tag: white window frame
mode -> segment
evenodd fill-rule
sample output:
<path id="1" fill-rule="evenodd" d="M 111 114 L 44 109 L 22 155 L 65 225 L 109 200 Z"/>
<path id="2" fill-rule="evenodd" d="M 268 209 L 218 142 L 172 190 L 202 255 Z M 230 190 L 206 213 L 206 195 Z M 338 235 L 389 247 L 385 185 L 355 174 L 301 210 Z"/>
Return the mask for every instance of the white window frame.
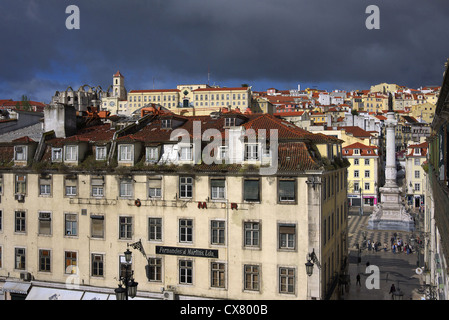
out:
<path id="1" fill-rule="evenodd" d="M 65 161 L 78 161 L 78 145 L 66 145 L 64 148 L 64 155 Z"/>
<path id="2" fill-rule="evenodd" d="M 121 144 L 123 145 L 119 145 L 119 161 L 133 161 L 134 156 L 133 151 L 134 153 L 134 145 L 130 144 Z"/>
<path id="3" fill-rule="evenodd" d="M 17 161 L 27 161 L 27 146 L 17 145 L 19 146 L 14 146 L 14 160 Z M 22 152 L 18 152 L 19 148 L 21 151 Z M 19 156 L 20 154 L 20 158 Z"/>
<path id="4" fill-rule="evenodd" d="M 245 146 L 245 160 L 250 161 L 255 161 L 259 160 L 259 155 L 260 157 L 259 150 L 259 144 L 255 143 L 246 143 Z"/>
<path id="5" fill-rule="evenodd" d="M 159 152 L 158 147 L 146 147 L 146 162 L 157 162 L 159 159 Z"/>
<path id="6" fill-rule="evenodd" d="M 192 161 L 193 159 L 193 145 L 181 145 L 179 149 L 179 160 L 184 161 Z M 189 151 L 184 151 L 187 150 Z"/>
<path id="7" fill-rule="evenodd" d="M 101 160 L 106 160 L 107 156 L 107 147 L 105 146 L 98 146 L 94 149 L 96 149 L 96 160 L 103 161 Z"/>
<path id="8" fill-rule="evenodd" d="M 63 148 L 52 148 L 52 161 L 55 162 L 61 162 L 63 159 Z"/>
<path id="9" fill-rule="evenodd" d="M 127 198 L 129 198 L 133 196 L 133 183 L 131 179 L 121 179 L 119 185 L 119 191 L 120 197 Z"/>

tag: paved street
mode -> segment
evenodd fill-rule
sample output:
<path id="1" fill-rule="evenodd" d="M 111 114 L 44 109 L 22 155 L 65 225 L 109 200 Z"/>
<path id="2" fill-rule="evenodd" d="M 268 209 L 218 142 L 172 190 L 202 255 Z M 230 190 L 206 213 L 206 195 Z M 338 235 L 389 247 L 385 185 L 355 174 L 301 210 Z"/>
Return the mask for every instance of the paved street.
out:
<path id="1" fill-rule="evenodd" d="M 421 300 L 423 295 L 418 292 L 422 282 L 422 277 L 416 273 L 418 255 L 415 251 L 411 254 L 392 252 L 390 244 L 390 240 L 394 233 L 397 232 L 397 237 L 408 243 L 411 235 L 409 232 L 397 231 L 379 231 L 366 229 L 369 216 L 367 214 L 363 216 L 355 215 L 349 215 L 348 225 L 349 259 L 350 289 L 343 299 L 350 300 L 391 300 L 391 296 L 389 293 L 391 285 L 394 284 L 397 290 L 398 286 L 404 294 L 403 300 Z M 371 273 L 365 274 L 366 264 L 368 261 L 370 265 L 378 266 L 380 273 L 380 278 L 379 289 L 368 289 L 365 284 L 368 277 L 372 280 Z M 382 245 L 379 251 L 369 250 L 365 248 L 361 250 L 361 262 L 358 264 L 358 252 L 356 244 L 362 247 L 365 232 L 366 240 L 380 242 Z M 360 286 L 356 282 L 356 277 L 359 272 L 361 276 Z M 387 243 L 387 251 L 384 251 L 384 244 Z"/>

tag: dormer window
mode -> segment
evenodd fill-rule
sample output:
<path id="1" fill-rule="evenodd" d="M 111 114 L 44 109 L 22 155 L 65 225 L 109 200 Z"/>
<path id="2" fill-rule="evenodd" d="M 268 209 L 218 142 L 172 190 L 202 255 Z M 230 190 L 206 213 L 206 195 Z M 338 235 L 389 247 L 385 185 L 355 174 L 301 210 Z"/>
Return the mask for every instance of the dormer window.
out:
<path id="1" fill-rule="evenodd" d="M 133 159 L 133 145 L 120 145 L 119 148 L 119 161 L 132 161 Z"/>
<path id="2" fill-rule="evenodd" d="M 68 145 L 66 146 L 65 147 L 65 161 L 77 161 L 78 159 L 78 146 L 76 145 Z"/>
<path id="3" fill-rule="evenodd" d="M 258 160 L 259 158 L 259 148 L 258 144 L 246 144 L 245 147 L 245 160 Z"/>
<path id="4" fill-rule="evenodd" d="M 187 145 L 189 146 L 181 146 L 180 148 L 180 152 L 179 157 L 180 155 L 180 160 L 186 161 L 190 161 L 193 160 L 193 146 L 191 145 Z"/>
<path id="5" fill-rule="evenodd" d="M 54 162 L 58 162 L 62 161 L 62 148 L 52 148 L 52 161 Z"/>
<path id="6" fill-rule="evenodd" d="M 107 152 L 107 147 L 105 146 L 98 146 L 95 148 L 96 152 L 96 160 L 106 160 Z"/>
<path id="7" fill-rule="evenodd" d="M 359 155 L 360 153 L 359 149 L 354 149 L 354 154 Z"/>
<path id="8" fill-rule="evenodd" d="M 161 128 L 164 129 L 168 129 L 172 127 L 171 123 L 172 125 L 171 119 L 162 119 L 161 122 Z"/>
<path id="9" fill-rule="evenodd" d="M 146 147 L 146 162 L 156 162 L 159 160 L 159 156 L 158 147 Z"/>
<path id="10" fill-rule="evenodd" d="M 225 118 L 225 126 L 228 127 L 234 127 L 235 125 L 235 120 L 237 119 L 233 118 Z"/>
<path id="11" fill-rule="evenodd" d="M 27 146 L 15 146 L 14 149 L 14 160 L 17 161 L 27 161 Z"/>
<path id="12" fill-rule="evenodd" d="M 414 154 L 416 155 L 420 155 L 421 153 L 421 149 L 419 148 L 414 148 Z"/>

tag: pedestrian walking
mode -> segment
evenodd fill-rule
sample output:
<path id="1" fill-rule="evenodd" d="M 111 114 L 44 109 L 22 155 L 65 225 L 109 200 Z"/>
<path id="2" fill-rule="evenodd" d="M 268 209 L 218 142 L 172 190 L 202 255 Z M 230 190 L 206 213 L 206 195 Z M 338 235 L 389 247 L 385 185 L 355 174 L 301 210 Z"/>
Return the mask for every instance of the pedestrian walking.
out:
<path id="1" fill-rule="evenodd" d="M 360 274 L 357 274 L 356 279 L 356 285 L 359 284 L 357 285 L 361 286 L 361 283 L 360 278 L 361 280 Z"/>
<path id="2" fill-rule="evenodd" d="M 384 246 L 384 252 L 388 251 L 387 250 L 387 244 L 385 241 Z"/>
<path id="3" fill-rule="evenodd" d="M 390 288 L 389 294 L 391 294 L 392 295 L 392 299 L 393 299 L 393 294 L 394 294 L 396 290 L 394 284 L 392 284 L 392 286 Z"/>

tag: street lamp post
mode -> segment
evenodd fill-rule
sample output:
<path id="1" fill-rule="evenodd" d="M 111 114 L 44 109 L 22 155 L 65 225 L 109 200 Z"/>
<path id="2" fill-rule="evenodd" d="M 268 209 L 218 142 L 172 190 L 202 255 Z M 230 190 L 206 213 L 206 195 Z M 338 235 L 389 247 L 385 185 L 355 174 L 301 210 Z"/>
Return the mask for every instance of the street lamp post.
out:
<path id="1" fill-rule="evenodd" d="M 116 298 L 118 300 L 128 300 L 129 297 L 133 298 L 136 296 L 138 283 L 134 281 L 133 275 L 134 271 L 131 268 L 132 252 L 128 249 L 124 252 L 125 258 L 125 269 L 124 276 L 121 272 L 119 280 L 121 282 L 115 290 Z"/>

